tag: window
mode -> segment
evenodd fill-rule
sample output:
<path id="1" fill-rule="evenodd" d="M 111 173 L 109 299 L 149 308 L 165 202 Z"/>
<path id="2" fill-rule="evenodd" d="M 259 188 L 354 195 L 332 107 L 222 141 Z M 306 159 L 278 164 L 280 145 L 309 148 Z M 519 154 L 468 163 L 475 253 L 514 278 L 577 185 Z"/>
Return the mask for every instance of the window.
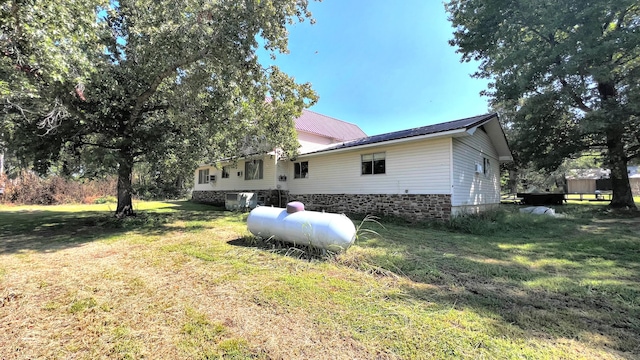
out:
<path id="1" fill-rule="evenodd" d="M 385 159 L 385 152 L 381 153 L 367 154 L 361 156 L 362 160 L 362 167 L 361 171 L 362 175 L 373 174 L 384 174 L 386 170 Z"/>
<path id="2" fill-rule="evenodd" d="M 254 180 L 263 178 L 263 160 L 251 160 L 245 162 L 245 180 Z"/>
<path id="3" fill-rule="evenodd" d="M 202 169 L 204 170 L 199 170 L 198 177 L 198 184 L 202 184 L 210 182 L 208 181 L 209 173 L 209 169 Z"/>
<path id="4" fill-rule="evenodd" d="M 294 178 L 307 178 L 308 176 L 308 162 L 306 161 L 304 162 L 298 162 L 294 163 Z"/>
<path id="5" fill-rule="evenodd" d="M 222 170 L 221 178 L 229 178 L 230 174 L 230 166 L 224 166 L 223 165 Z"/>
<path id="6" fill-rule="evenodd" d="M 483 158 L 483 171 L 484 175 L 488 175 L 490 172 L 490 160 L 487 158 Z"/>

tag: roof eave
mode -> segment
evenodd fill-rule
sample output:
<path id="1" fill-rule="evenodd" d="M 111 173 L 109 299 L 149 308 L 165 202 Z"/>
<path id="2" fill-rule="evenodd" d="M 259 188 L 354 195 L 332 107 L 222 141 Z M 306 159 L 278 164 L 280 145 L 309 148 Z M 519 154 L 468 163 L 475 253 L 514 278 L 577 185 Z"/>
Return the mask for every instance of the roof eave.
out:
<path id="1" fill-rule="evenodd" d="M 477 128 L 486 124 L 485 129 L 498 153 L 499 161 L 505 162 L 509 162 L 513 161 L 513 156 L 504 131 L 499 121 L 498 115 L 495 113 L 471 126 L 469 127 Z"/>
<path id="2" fill-rule="evenodd" d="M 400 143 L 404 143 L 428 139 L 469 136 L 465 128 L 464 128 L 441 132 L 397 139 L 377 142 L 373 143 L 328 150 L 319 150 L 303 154 L 299 154 L 298 157 L 309 157 L 319 155 L 323 155 L 331 153 L 350 151 L 380 146 L 392 145 Z"/>

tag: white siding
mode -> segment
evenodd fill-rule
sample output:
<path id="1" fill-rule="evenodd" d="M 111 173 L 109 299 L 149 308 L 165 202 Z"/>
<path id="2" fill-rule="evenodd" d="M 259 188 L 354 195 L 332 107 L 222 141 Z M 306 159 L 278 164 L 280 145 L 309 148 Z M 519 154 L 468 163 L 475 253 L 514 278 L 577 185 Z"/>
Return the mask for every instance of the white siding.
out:
<path id="1" fill-rule="evenodd" d="M 302 179 L 293 179 L 293 166 L 289 166 L 289 170 L 287 183 L 291 194 L 406 194 L 450 194 L 450 138 L 428 140 L 412 141 L 402 144 L 387 146 L 379 146 L 334 153 L 330 153 L 313 156 L 299 156 L 298 161 L 309 161 L 309 177 Z M 386 152 L 386 174 L 361 175 L 361 155 L 375 153 Z"/>
<path id="2" fill-rule="evenodd" d="M 452 206 L 468 206 L 472 207 L 477 205 L 500 204 L 500 175 L 498 154 L 489 137 L 482 129 L 477 129 L 473 135 L 459 138 L 453 138 L 453 173 Z M 486 174 L 482 172 L 476 174 L 476 164 L 484 166 L 484 158 L 489 159 L 490 165 Z"/>
<path id="3" fill-rule="evenodd" d="M 288 185 L 293 178 L 293 165 L 291 165 L 292 162 L 288 160 L 281 160 L 277 162 L 276 169 L 276 188 L 283 190 L 288 190 Z M 286 176 L 286 181 L 280 181 L 279 178 L 281 176 Z"/>
<path id="4" fill-rule="evenodd" d="M 262 190 L 275 189 L 277 180 L 276 169 L 276 156 L 267 155 L 262 158 L 264 167 L 263 172 L 263 178 L 259 180 L 245 180 L 244 174 L 245 164 L 244 160 L 239 160 L 236 167 L 231 168 L 229 178 L 222 178 L 222 169 L 218 169 L 212 166 L 202 166 L 195 170 L 195 183 L 194 190 L 224 191 L 231 190 Z M 198 170 L 209 168 L 209 175 L 216 175 L 216 181 L 208 184 L 198 184 Z M 239 171 L 243 174 L 238 175 Z"/>
<path id="5" fill-rule="evenodd" d="M 206 183 L 202 184 L 198 184 L 199 176 L 199 172 L 200 170 L 209 169 L 209 175 L 213 175 L 218 173 L 216 173 L 216 168 L 212 166 L 200 166 L 195 170 L 194 179 L 194 190 L 212 190 L 211 185 Z"/>
<path id="6" fill-rule="evenodd" d="M 324 148 L 328 145 L 333 143 L 332 139 L 318 135 L 299 131 L 297 131 L 298 139 L 301 146 L 298 151 L 301 153 L 305 153 L 316 150 Z"/>

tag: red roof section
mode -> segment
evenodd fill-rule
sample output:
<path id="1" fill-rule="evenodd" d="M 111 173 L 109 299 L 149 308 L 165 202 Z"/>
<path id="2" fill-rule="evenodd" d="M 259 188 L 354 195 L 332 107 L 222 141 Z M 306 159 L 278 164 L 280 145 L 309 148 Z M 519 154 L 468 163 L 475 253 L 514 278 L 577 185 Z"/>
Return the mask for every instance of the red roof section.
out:
<path id="1" fill-rule="evenodd" d="M 302 115 L 294 120 L 295 122 L 295 127 L 297 130 L 322 136 L 332 138 L 338 141 L 347 141 L 365 137 L 367 136 L 357 125 L 333 118 L 308 110 L 303 110 Z"/>

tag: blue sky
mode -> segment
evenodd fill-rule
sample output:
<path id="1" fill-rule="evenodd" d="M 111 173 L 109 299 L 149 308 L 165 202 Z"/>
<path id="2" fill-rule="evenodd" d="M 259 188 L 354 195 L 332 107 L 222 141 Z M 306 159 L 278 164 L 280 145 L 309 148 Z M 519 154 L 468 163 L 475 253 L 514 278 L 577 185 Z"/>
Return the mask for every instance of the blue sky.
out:
<path id="1" fill-rule="evenodd" d="M 487 81 L 469 77 L 477 70 L 477 63 L 460 63 L 460 55 L 447 43 L 452 37 L 453 29 L 448 21 L 443 3 L 436 0 L 326 0 L 309 4 L 317 23 L 311 26 L 308 21 L 290 27 L 289 55 L 278 54 L 275 64 L 299 82 L 310 82 L 321 99 L 310 109 L 319 113 L 357 124 L 369 135 L 422 126 L 482 114 L 488 112 L 487 98 L 478 94 L 487 87 Z M 264 66 L 273 63 L 265 52 L 258 52 Z"/>

